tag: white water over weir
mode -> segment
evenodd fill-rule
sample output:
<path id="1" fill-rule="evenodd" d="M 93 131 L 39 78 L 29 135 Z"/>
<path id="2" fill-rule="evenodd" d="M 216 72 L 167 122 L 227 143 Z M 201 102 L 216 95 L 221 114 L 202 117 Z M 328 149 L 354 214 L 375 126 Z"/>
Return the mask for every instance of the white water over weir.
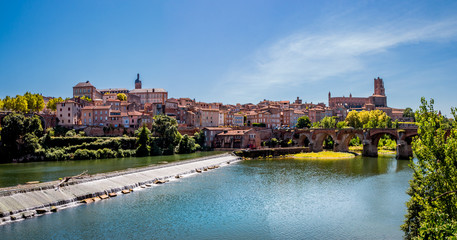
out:
<path id="1" fill-rule="evenodd" d="M 180 175 L 193 173 L 199 170 L 210 169 L 216 166 L 224 165 L 240 159 L 238 157 L 228 154 L 214 156 L 173 163 L 165 165 L 149 167 L 121 172 L 103 174 L 88 178 L 67 183 L 59 188 L 52 184 L 39 188 L 31 186 L 29 188 L 20 190 L 16 189 L 9 189 L 0 193 L 0 215 L 5 222 L 7 217 L 13 220 L 30 217 L 36 214 L 40 210 L 44 208 L 48 211 L 50 206 L 58 206 L 85 199 L 119 191 L 126 189 L 132 189 L 139 186 L 152 183 L 157 180 L 163 180 Z"/>

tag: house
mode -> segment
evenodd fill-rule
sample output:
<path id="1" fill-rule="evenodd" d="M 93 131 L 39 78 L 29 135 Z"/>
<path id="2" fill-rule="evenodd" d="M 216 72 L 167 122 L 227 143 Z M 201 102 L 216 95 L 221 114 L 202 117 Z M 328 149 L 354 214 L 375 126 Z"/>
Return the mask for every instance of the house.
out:
<path id="1" fill-rule="evenodd" d="M 63 102 L 61 102 L 56 104 L 56 116 L 60 125 L 65 126 L 69 126 L 78 125 L 80 122 L 81 112 L 82 106 L 83 108 L 83 103 L 74 101 L 75 100 L 67 100 Z"/>
<path id="2" fill-rule="evenodd" d="M 212 147 L 213 147 L 213 142 L 217 134 L 222 133 L 222 132 L 232 130 L 231 128 L 213 127 L 206 127 L 201 130 L 204 132 L 205 136 L 205 146 Z"/>
<path id="3" fill-rule="evenodd" d="M 102 98 L 102 94 L 88 81 L 84 82 L 81 82 L 74 86 L 73 89 L 73 97 L 75 98 L 86 97 L 92 99 L 100 99 Z"/>
<path id="4" fill-rule="evenodd" d="M 214 146 L 217 148 L 256 148 L 260 146 L 261 142 L 260 137 L 253 128 L 246 130 L 233 130 L 225 131 L 216 135 L 214 142 Z"/>

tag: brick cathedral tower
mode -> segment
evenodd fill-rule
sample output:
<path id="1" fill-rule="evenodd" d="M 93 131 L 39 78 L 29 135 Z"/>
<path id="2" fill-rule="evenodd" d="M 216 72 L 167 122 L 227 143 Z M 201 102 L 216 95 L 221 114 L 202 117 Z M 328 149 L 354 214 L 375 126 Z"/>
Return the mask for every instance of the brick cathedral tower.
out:
<path id="1" fill-rule="evenodd" d="M 137 75 L 137 79 L 135 81 L 135 89 L 141 89 L 142 87 L 142 83 L 140 79 L 139 78 L 139 72 Z"/>
<path id="2" fill-rule="evenodd" d="M 376 95 L 385 96 L 385 90 L 383 82 L 383 79 L 379 78 L 379 77 L 374 79 L 374 94 L 372 95 Z"/>

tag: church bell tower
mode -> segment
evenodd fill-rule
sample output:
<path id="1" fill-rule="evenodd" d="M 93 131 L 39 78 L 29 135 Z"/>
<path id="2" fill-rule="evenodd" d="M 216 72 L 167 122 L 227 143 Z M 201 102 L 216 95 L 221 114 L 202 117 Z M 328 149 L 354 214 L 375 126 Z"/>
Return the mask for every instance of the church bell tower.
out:
<path id="1" fill-rule="evenodd" d="M 140 79 L 139 78 L 139 72 L 137 75 L 137 79 L 135 81 L 135 89 L 141 89 L 142 87 L 142 83 Z"/>

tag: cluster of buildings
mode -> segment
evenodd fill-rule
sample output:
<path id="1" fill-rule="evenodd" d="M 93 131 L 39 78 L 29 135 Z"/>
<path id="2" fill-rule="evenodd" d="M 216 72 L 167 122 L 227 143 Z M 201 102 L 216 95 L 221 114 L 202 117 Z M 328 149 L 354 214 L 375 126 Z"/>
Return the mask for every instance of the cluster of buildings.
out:
<path id="1" fill-rule="evenodd" d="M 224 141 L 228 136 L 242 138 L 251 145 L 258 145 L 258 139 L 247 127 L 260 126 L 270 129 L 294 127 L 301 116 L 308 116 L 312 122 L 317 122 L 326 117 L 336 117 L 340 120 L 344 120 L 348 112 L 354 110 L 358 111 L 379 109 L 387 113 L 393 120 L 402 118 L 404 109 L 396 109 L 388 107 L 383 80 L 379 77 L 374 80 L 374 92 L 372 96 L 366 97 L 342 97 L 332 97 L 329 91 L 328 104 L 322 103 L 304 103 L 298 96 L 294 102 L 286 101 L 276 101 L 264 100 L 256 104 L 249 103 L 232 105 L 228 104 L 199 102 L 189 98 L 168 98 L 168 92 L 161 88 L 143 88 L 139 73 L 134 81 L 135 88 L 131 90 L 123 88 L 98 89 L 88 81 L 76 84 L 73 88 L 73 98 L 57 104 L 56 116 L 60 125 L 71 127 L 85 127 L 92 126 L 122 128 L 137 128 L 142 125 L 152 123 L 154 115 L 164 114 L 176 119 L 181 129 L 207 129 L 216 128 L 224 131 L 217 133 L 221 136 L 216 143 L 221 146 L 230 146 L 234 144 Z M 117 96 L 120 93 L 126 95 L 126 100 L 119 100 Z"/>

